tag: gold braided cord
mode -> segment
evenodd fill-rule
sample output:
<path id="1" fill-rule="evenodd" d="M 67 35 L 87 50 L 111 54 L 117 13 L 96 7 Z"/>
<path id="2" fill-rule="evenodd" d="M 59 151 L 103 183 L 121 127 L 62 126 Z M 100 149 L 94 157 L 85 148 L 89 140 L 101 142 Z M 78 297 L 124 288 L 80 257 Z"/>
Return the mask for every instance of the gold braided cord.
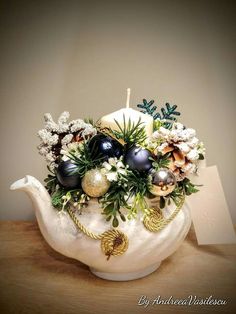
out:
<path id="1" fill-rule="evenodd" d="M 116 237 L 114 232 L 118 231 L 122 244 L 117 247 L 118 251 L 117 250 L 118 254 L 116 254 L 116 250 L 117 249 L 113 248 L 112 255 L 120 255 L 119 252 L 122 252 L 122 246 L 126 252 L 128 244 L 128 238 L 120 231 L 116 230 L 109 230 L 104 232 L 100 234 L 96 234 L 86 228 L 79 220 L 76 216 L 74 212 L 69 207 L 68 212 L 71 218 L 76 225 L 84 234 L 93 239 L 98 240 L 103 240 L 102 248 L 104 252 L 108 250 L 105 246 L 105 242 L 108 247 L 109 247 L 114 239 L 118 237 Z M 184 200 L 183 200 L 180 205 L 176 207 L 176 208 L 168 218 L 164 218 L 162 214 L 155 209 L 149 214 L 144 217 L 143 223 L 147 230 L 153 232 L 157 232 L 161 230 L 171 222 L 177 215 L 183 206 Z"/>
<path id="2" fill-rule="evenodd" d="M 145 216 L 143 222 L 143 223 L 147 230 L 151 231 L 152 232 L 156 232 L 160 231 L 172 221 L 173 221 L 183 206 L 184 200 L 183 200 L 180 205 L 176 207 L 176 208 L 168 218 L 164 218 L 161 212 L 160 214 L 156 209 L 148 215 Z"/>
<path id="3" fill-rule="evenodd" d="M 95 234 L 87 229 L 86 227 L 82 225 L 82 224 L 71 209 L 69 207 L 68 212 L 71 218 L 76 225 L 84 234 L 93 239 L 97 240 L 101 240 L 101 248 L 103 252 L 107 257 L 107 261 L 112 256 L 116 256 L 124 254 L 127 251 L 128 247 L 128 242 L 129 244 L 128 238 L 124 233 L 116 229 L 108 230 L 104 232 L 101 234 Z"/>
<path id="4" fill-rule="evenodd" d="M 122 232 L 118 230 L 112 229 L 114 230 L 109 230 L 105 232 L 104 232 L 103 236 L 101 240 L 101 247 L 103 252 L 108 258 L 109 259 L 111 255 L 116 256 L 122 255 L 123 254 L 127 251 L 128 247 L 128 241 L 129 243 L 127 236 Z"/>
<path id="5" fill-rule="evenodd" d="M 103 233 L 101 234 L 96 234 L 88 230 L 79 220 L 71 209 L 70 207 L 68 210 L 68 212 L 71 218 L 78 228 L 85 234 L 89 237 L 93 239 L 98 240 L 102 239 L 103 235 Z"/>

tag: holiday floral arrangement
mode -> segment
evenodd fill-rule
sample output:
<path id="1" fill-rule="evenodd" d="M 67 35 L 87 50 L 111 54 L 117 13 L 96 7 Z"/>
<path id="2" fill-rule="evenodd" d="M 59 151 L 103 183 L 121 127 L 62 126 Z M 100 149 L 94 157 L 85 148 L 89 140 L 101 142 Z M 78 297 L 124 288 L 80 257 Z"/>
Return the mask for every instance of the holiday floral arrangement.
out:
<path id="1" fill-rule="evenodd" d="M 139 212 L 146 218 L 153 214 L 153 208 L 149 208 L 147 200 L 158 197 L 160 211 L 168 204 L 173 203 L 180 209 L 187 196 L 197 192 L 198 188 L 191 182 L 189 176 L 198 172 L 199 161 L 204 159 L 205 151 L 203 143 L 198 140 L 194 129 L 186 127 L 176 120 L 180 113 L 176 111 L 177 105 L 172 106 L 168 103 L 158 112 L 153 100 L 149 102 L 144 99 L 142 104 L 137 105 L 140 110 L 140 118 L 135 121 L 123 113 L 121 120 L 114 119 L 112 126 L 103 125 L 102 120 L 96 122 L 89 120 L 78 119 L 69 121 L 69 112 L 62 112 L 56 124 L 49 113 L 45 114 L 45 127 L 37 133 L 41 141 L 38 147 L 39 153 L 47 160 L 49 173 L 45 181 L 47 189 L 51 197 L 52 205 L 57 209 L 67 211 L 71 214 L 83 214 L 83 208 L 89 205 L 92 198 L 96 198 L 101 208 L 101 213 L 106 221 L 110 221 L 113 228 L 117 228 L 120 223 L 136 218 Z M 145 115 L 149 115 L 152 121 L 151 132 L 147 132 L 146 126 L 141 119 Z"/>

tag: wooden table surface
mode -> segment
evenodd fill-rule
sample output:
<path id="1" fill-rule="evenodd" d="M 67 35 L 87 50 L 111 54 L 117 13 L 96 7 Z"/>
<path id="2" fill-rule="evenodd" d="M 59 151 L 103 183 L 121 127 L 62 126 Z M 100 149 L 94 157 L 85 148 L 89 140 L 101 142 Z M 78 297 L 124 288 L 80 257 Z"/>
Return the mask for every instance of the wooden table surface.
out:
<path id="1" fill-rule="evenodd" d="M 42 237 L 35 222 L 0 222 L 0 238 L 1 242 L 0 257 L 0 313 L 61 313 L 65 314 L 76 313 L 120 313 L 124 314 L 143 313 L 236 313 L 235 287 L 236 281 L 236 245 L 198 246 L 192 228 L 185 241 L 175 254 L 164 261 L 158 271 L 142 279 L 126 282 L 120 282 L 106 281 L 98 278 L 91 274 L 86 266 L 79 262 L 65 257 L 56 252 L 48 246 Z M 190 295 L 205 299 L 212 295 L 215 298 L 228 301 L 226 305 L 193 305 L 189 306 L 183 305 L 150 305 L 146 307 L 137 304 L 141 296 L 146 296 L 151 302 L 160 295 L 162 299 L 168 299 L 171 295 L 175 299 L 185 299 Z"/>

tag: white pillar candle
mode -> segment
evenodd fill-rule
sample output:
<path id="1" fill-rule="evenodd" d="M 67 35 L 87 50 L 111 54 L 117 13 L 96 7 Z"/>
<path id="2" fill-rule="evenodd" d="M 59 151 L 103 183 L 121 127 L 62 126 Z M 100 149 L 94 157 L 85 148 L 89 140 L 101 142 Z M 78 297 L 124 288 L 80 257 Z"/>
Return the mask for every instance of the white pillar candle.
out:
<path id="1" fill-rule="evenodd" d="M 119 130 L 119 128 L 115 121 L 116 120 L 122 128 L 124 125 L 124 118 L 125 116 L 125 121 L 127 124 L 130 118 L 131 123 L 135 123 L 136 124 L 139 120 L 140 118 L 140 122 L 142 122 L 141 126 L 144 127 L 147 136 L 150 136 L 153 132 L 153 118 L 149 115 L 147 115 L 131 108 L 129 108 L 130 96 L 130 88 L 128 88 L 127 91 L 127 96 L 126 107 L 102 117 L 100 121 L 101 123 L 101 127 L 105 127 L 109 128 L 109 127 L 114 130 Z"/>

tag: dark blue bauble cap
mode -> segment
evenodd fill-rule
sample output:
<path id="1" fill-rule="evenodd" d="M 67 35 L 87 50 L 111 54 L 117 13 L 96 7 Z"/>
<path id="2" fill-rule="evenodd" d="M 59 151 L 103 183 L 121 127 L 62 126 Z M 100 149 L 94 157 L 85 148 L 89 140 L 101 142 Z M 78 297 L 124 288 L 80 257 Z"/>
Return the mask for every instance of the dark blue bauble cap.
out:
<path id="1" fill-rule="evenodd" d="M 60 163 L 57 169 L 57 173 L 56 175 L 59 182 L 62 186 L 69 189 L 73 189 L 79 187 L 81 183 L 81 180 L 79 174 L 75 171 L 78 169 L 77 165 L 73 164 L 69 159 L 68 161 L 64 161 Z"/>
<path id="2" fill-rule="evenodd" d="M 110 137 L 103 134 L 98 134 L 94 136 L 93 136 L 90 141 L 88 145 L 89 148 L 92 155 L 92 158 L 96 158 L 103 157 L 105 161 L 106 160 L 111 157 L 115 157 L 119 158 L 123 153 L 123 146 L 116 140 Z"/>
<path id="3" fill-rule="evenodd" d="M 130 148 L 125 155 L 124 162 L 128 165 L 131 170 L 136 170 L 140 172 L 147 171 L 149 171 L 152 167 L 152 161 L 148 158 L 151 157 L 152 157 L 152 155 L 150 151 L 141 147 L 135 146 L 134 146 Z"/>

